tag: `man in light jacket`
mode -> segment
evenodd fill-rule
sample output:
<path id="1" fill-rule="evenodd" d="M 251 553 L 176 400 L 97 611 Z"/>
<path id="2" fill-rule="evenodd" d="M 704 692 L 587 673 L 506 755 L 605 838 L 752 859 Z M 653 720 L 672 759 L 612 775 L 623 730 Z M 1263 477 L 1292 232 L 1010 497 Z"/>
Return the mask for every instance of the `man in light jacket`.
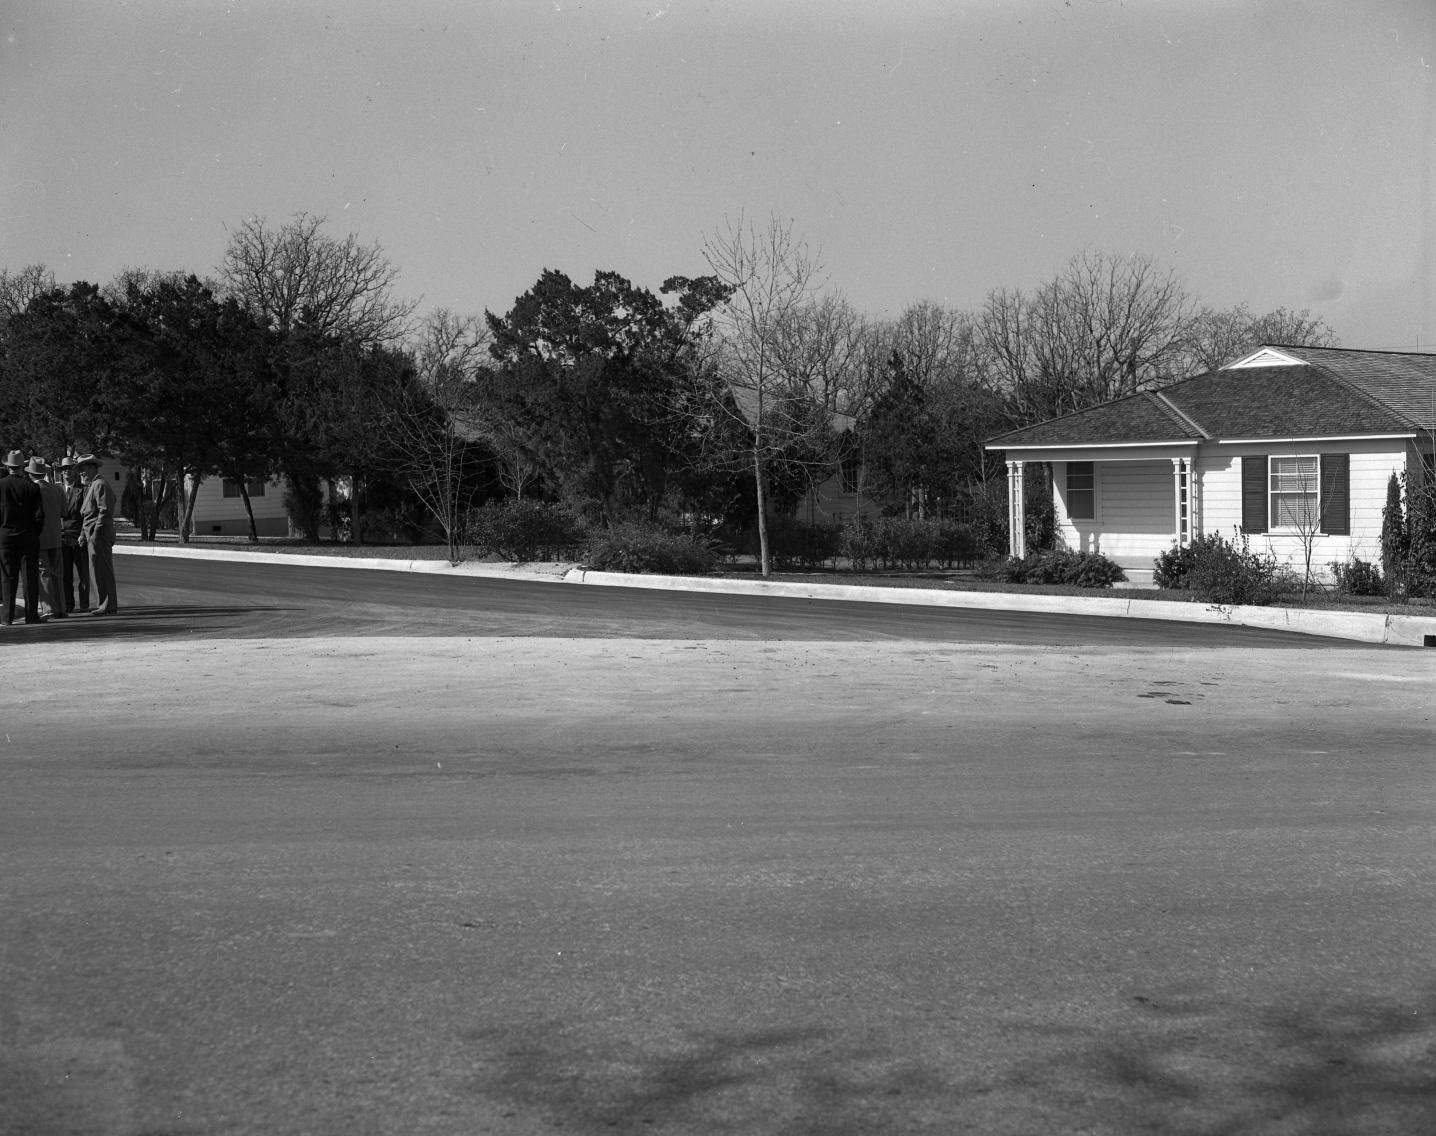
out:
<path id="1" fill-rule="evenodd" d="M 100 475 L 100 462 L 95 456 L 86 454 L 77 459 L 85 489 L 81 510 L 81 542 L 88 550 L 91 581 L 94 606 L 89 613 L 96 616 L 118 614 L 113 563 L 113 547 L 115 539 L 114 519 L 116 500 L 114 491 Z"/>
<path id="2" fill-rule="evenodd" d="M 90 577 L 87 551 L 80 542 L 82 523 L 81 512 L 86 489 L 81 483 L 79 465 L 73 458 L 67 457 L 59 464 L 65 483 L 63 492 L 65 504 L 61 528 L 63 576 L 63 586 L 66 612 L 90 611 Z M 78 582 L 78 599 L 76 588 Z"/>

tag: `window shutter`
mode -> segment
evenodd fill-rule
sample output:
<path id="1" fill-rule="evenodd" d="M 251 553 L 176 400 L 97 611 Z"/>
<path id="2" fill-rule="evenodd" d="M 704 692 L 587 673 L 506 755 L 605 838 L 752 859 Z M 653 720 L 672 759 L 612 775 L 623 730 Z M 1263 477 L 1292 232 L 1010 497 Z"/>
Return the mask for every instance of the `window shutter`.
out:
<path id="1" fill-rule="evenodd" d="M 1242 532 L 1250 534 L 1268 532 L 1268 459 L 1266 455 L 1251 455 L 1242 457 Z"/>
<path id="2" fill-rule="evenodd" d="M 1349 498 L 1349 455 L 1345 453 L 1320 455 L 1320 526 L 1323 533 L 1333 535 L 1348 535 L 1350 531 Z"/>

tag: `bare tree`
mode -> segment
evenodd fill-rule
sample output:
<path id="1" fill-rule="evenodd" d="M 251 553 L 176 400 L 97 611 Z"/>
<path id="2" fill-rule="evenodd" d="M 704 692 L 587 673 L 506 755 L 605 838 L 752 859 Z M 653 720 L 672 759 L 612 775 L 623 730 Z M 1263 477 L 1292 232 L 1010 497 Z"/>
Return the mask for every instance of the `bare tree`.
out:
<path id="1" fill-rule="evenodd" d="M 0 269 L 0 328 L 11 319 L 24 312 L 35 296 L 54 290 L 56 283 L 52 272 L 42 264 L 31 264 L 14 271 Z"/>
<path id="2" fill-rule="evenodd" d="M 762 576 L 771 575 L 767 522 L 769 498 L 768 465 L 792 455 L 799 445 L 830 426 L 809 375 L 788 371 L 784 359 L 793 357 L 792 335 L 804 309 L 815 295 L 821 264 L 804 243 L 793 236 L 791 222 L 772 217 L 761 231 L 742 217 L 728 220 L 704 239 L 703 254 L 713 274 L 731 293 L 714 314 L 718 351 L 716 360 L 723 396 L 713 408 L 715 414 L 729 416 L 728 427 L 738 426 L 754 481 Z M 822 409 L 821 420 L 815 420 L 814 405 Z"/>
<path id="3" fill-rule="evenodd" d="M 385 424 L 386 437 L 395 451 L 398 471 L 444 531 L 451 563 L 460 561 L 460 536 L 474 490 L 470 466 L 474 441 L 483 434 L 475 409 L 475 373 L 488 352 L 489 333 L 481 317 L 459 316 L 446 309 L 437 309 L 425 318 L 410 352 L 416 369 L 412 382 L 401 392 Z"/>
<path id="4" fill-rule="evenodd" d="M 300 212 L 279 228 L 270 228 L 263 217 L 250 217 L 231 233 L 224 258 L 218 269 L 226 289 L 252 311 L 261 314 L 279 331 L 286 334 L 301 323 L 315 332 L 353 338 L 366 345 L 395 343 L 406 335 L 416 303 L 394 299 L 393 292 L 398 270 L 390 264 L 379 244 L 363 245 L 354 233 L 338 240 L 321 231 L 326 218 Z"/>
<path id="5" fill-rule="evenodd" d="M 1254 315 L 1244 303 L 1224 310 L 1203 307 L 1191 321 L 1184 349 L 1187 357 L 1185 369 L 1190 374 L 1199 374 L 1218 369 L 1265 344 L 1273 345 L 1334 347 L 1339 343 L 1336 333 L 1319 317 L 1313 317 L 1308 310 L 1294 311 L 1282 307 L 1262 315 Z"/>
<path id="6" fill-rule="evenodd" d="M 1031 295 L 1003 288 L 990 293 L 977 320 L 977 331 L 995 380 L 1007 394 L 1014 419 L 1024 423 L 1064 414 L 1162 384 L 1179 375 L 1193 304 L 1177 276 L 1143 255 L 1120 256 L 1087 251 L 1073 258 L 1058 275 Z"/>

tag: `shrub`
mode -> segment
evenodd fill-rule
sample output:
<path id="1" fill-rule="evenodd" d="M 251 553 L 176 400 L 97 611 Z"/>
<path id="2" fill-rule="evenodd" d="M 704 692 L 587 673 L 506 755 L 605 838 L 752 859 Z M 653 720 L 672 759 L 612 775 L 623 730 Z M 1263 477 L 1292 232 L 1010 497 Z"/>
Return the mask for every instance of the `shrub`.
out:
<path id="1" fill-rule="evenodd" d="M 1064 584 L 1090 588 L 1106 588 L 1126 579 L 1124 570 L 1100 553 L 1057 549 L 1030 554 L 1024 560 L 1010 557 L 1003 563 L 1003 575 L 1009 582 L 1036 584 Z"/>
<path id="2" fill-rule="evenodd" d="M 878 560 L 878 541 L 872 524 L 856 516 L 843 524 L 839 541 L 840 555 L 848 559 L 851 568 L 855 571 L 865 571 Z"/>
<path id="3" fill-rule="evenodd" d="M 561 506 L 541 501 L 512 499 L 499 502 L 490 502 L 469 513 L 467 525 L 467 540 L 480 554 L 492 554 L 514 561 L 530 561 L 540 559 L 568 559 L 583 539 L 582 525 L 573 514 Z"/>
<path id="4" fill-rule="evenodd" d="M 929 567 L 935 551 L 936 522 L 896 517 L 884 517 L 875 522 L 876 533 L 879 543 L 881 559 L 885 568 L 896 567 L 912 570 Z"/>
<path id="5" fill-rule="evenodd" d="M 590 532 L 582 556 L 583 565 L 592 570 L 621 572 L 694 575 L 712 572 L 718 554 L 709 542 L 688 532 L 676 533 L 658 528 L 634 524 L 622 524 Z"/>
<path id="6" fill-rule="evenodd" d="M 933 552 L 934 556 L 945 569 L 973 563 L 980 558 L 982 550 L 978 536 L 971 525 L 945 519 L 937 522 Z"/>
<path id="7" fill-rule="evenodd" d="M 1333 562 L 1330 566 L 1335 577 L 1338 590 L 1345 594 L 1355 596 L 1377 596 L 1386 594 L 1386 583 L 1380 568 L 1374 564 L 1354 557 L 1350 562 L 1344 564 Z"/>
<path id="8" fill-rule="evenodd" d="M 829 522 L 808 522 L 793 518 L 772 518 L 768 526 L 768 533 L 770 558 L 776 566 L 784 568 L 795 564 L 805 568 L 815 568 L 835 560 L 841 549 L 841 529 L 837 524 Z M 758 554 L 758 536 L 755 530 L 749 537 L 752 555 Z"/>
<path id="9" fill-rule="evenodd" d="M 1170 589 L 1185 589 L 1189 587 L 1188 578 L 1195 560 L 1198 543 L 1206 538 L 1198 537 L 1185 546 L 1175 545 L 1158 556 L 1154 562 L 1154 582 L 1159 588 Z"/>
<path id="10" fill-rule="evenodd" d="M 1252 553 L 1245 534 L 1237 533 L 1235 541 L 1227 541 L 1218 534 L 1207 534 L 1193 539 L 1188 550 L 1190 561 L 1176 586 L 1189 588 L 1199 599 L 1215 604 L 1262 604 L 1271 602 L 1287 581 L 1279 571 L 1274 557 Z"/>

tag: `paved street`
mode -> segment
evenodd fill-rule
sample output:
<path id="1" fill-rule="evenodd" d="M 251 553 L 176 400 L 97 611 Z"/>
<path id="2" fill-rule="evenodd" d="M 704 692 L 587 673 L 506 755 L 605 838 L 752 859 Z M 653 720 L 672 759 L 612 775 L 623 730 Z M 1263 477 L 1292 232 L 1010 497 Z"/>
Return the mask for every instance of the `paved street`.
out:
<path id="1" fill-rule="evenodd" d="M 969 630 L 975 612 L 864 611 L 542 585 L 518 589 L 361 571 L 208 578 L 121 563 L 125 617 L 29 629 L 7 647 L 0 778 L 0 1108 L 5 1133 L 844 1133 L 1409 1133 L 1436 1129 L 1436 870 L 1432 655 L 1206 627 L 1171 628 L 1180 642 L 1128 622 L 1025 620 L 1026 631 Z"/>

